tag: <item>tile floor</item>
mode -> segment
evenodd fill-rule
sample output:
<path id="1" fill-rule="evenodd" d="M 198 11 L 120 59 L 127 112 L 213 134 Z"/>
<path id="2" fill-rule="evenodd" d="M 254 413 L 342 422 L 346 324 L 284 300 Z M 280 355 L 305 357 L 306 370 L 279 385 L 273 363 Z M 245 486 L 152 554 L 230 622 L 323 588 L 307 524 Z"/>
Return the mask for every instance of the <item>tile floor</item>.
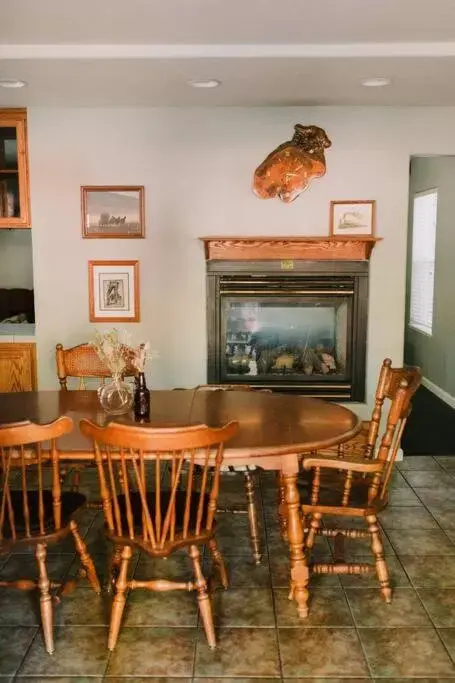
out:
<path id="1" fill-rule="evenodd" d="M 311 584 L 311 614 L 306 621 L 298 621 L 293 604 L 287 600 L 288 571 L 287 550 L 280 538 L 275 517 L 275 483 L 271 474 L 263 474 L 258 483 L 258 497 L 262 503 L 262 538 L 265 554 L 262 566 L 255 568 L 250 558 L 247 521 L 244 515 L 220 514 L 218 537 L 230 569 L 232 587 L 226 593 L 213 581 L 213 603 L 219 644 L 215 652 L 209 649 L 199 623 L 194 594 L 172 593 L 162 595 L 138 591 L 129 595 L 117 651 L 109 655 L 106 646 L 109 607 L 107 595 L 99 599 L 83 582 L 56 607 L 56 653 L 51 657 L 45 653 L 37 621 L 35 596 L 0 588 L 0 683 L 4 681 L 141 682 L 243 683 L 247 680 L 322 683 L 378 681 L 455 682 L 455 457 L 434 457 L 417 456 L 400 463 L 392 485 L 391 504 L 381 517 L 395 597 L 389 607 L 381 601 L 374 577 L 316 577 Z M 153 561 L 143 556 L 133 557 L 135 577 L 189 577 L 189 561 L 182 553 L 164 561 Z M 81 517 L 81 527 L 101 575 L 105 574 L 107 545 L 103 538 L 101 513 L 86 510 Z M 76 576 L 78 564 L 69 540 L 58 554 L 49 554 L 52 579 Z M 20 564 L 22 577 L 36 574 L 32 556 L 16 554 L 0 559 L 0 580 L 16 576 Z M 224 476 L 220 504 L 243 503 L 243 476 Z M 348 550 L 355 557 L 368 556 L 368 547 L 365 541 L 351 541 Z M 95 472 L 89 472 L 82 478 L 89 492 L 96 491 Z M 316 551 L 320 557 L 330 556 L 330 545 L 320 537 Z M 205 568 L 211 573 L 209 560 Z"/>

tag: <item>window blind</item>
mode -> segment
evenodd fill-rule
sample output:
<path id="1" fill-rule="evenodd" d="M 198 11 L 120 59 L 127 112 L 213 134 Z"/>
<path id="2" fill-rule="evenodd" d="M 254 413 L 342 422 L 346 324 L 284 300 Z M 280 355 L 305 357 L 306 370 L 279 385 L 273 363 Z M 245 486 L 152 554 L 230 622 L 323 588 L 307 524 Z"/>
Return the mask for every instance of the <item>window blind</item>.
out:
<path id="1" fill-rule="evenodd" d="M 438 197 L 437 190 L 433 189 L 428 191 L 415 194 L 413 202 L 412 245 L 410 312 L 409 323 L 411 327 L 428 334 L 432 335 L 434 289 L 435 255 L 437 215 L 437 201 Z"/>

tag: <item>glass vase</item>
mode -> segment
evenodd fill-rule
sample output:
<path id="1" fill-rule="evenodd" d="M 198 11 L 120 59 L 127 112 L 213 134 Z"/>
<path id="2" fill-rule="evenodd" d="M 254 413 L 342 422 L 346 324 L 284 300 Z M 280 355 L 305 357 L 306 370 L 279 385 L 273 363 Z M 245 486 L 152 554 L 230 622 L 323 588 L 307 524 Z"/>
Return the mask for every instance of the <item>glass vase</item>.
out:
<path id="1" fill-rule="evenodd" d="M 98 395 L 101 406 L 106 413 L 113 415 L 119 415 L 129 412 L 132 406 L 134 398 L 134 386 L 130 383 L 124 381 L 117 377 L 113 377 L 111 381 L 103 385 L 98 388 Z"/>

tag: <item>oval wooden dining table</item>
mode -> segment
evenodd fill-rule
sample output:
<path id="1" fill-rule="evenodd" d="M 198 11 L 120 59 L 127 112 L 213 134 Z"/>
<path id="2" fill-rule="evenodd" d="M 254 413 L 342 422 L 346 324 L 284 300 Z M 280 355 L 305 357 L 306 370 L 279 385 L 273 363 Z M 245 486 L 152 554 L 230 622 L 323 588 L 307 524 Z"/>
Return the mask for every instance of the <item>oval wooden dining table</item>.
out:
<path id="1" fill-rule="evenodd" d="M 303 548 L 303 530 L 297 481 L 300 455 L 348 441 L 361 430 L 361 421 L 350 409 L 326 401 L 289 394 L 235 391 L 201 391 L 189 390 L 151 390 L 151 409 L 149 426 L 182 426 L 202 423 L 212 427 L 218 427 L 232 420 L 239 420 L 239 430 L 235 438 L 228 442 L 225 448 L 224 463 L 230 465 L 253 465 L 281 473 L 287 507 L 287 532 L 290 552 L 291 590 L 301 617 L 307 616 L 308 589 L 309 573 Z M 62 458 L 73 460 L 93 459 L 93 446 L 77 428 L 81 418 L 87 418 L 102 426 L 113 420 L 125 423 L 133 423 L 130 416 L 109 416 L 101 409 L 96 391 L 38 391 L 35 392 L 0 394 L 0 425 L 27 420 L 43 425 L 65 414 L 74 420 L 75 428 L 72 433 L 60 439 L 59 444 Z"/>

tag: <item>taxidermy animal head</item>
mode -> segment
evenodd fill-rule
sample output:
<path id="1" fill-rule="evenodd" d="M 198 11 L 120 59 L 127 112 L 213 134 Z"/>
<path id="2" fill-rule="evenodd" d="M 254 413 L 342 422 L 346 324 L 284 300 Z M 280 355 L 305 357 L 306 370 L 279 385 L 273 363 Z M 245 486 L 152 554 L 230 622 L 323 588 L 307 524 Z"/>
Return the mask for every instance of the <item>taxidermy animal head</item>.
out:
<path id="1" fill-rule="evenodd" d="M 286 203 L 290 203 L 300 195 L 309 185 L 313 179 L 324 175 L 326 171 L 324 149 L 331 146 L 331 142 L 324 130 L 316 126 L 305 126 L 298 124 L 294 126 L 295 132 L 292 140 L 283 143 L 267 156 L 254 173 L 253 190 L 260 198 L 270 198 L 277 197 Z"/>

